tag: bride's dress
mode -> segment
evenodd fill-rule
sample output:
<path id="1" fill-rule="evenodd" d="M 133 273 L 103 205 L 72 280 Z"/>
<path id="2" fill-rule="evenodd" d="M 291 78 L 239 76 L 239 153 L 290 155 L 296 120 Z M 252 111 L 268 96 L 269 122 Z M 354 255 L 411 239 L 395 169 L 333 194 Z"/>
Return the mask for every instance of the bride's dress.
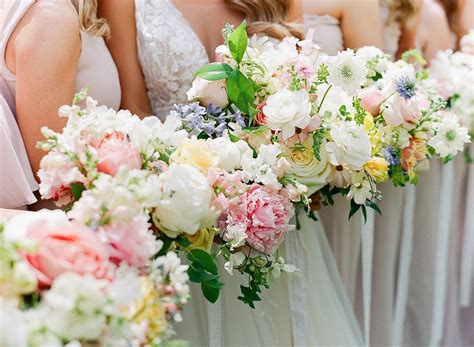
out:
<path id="1" fill-rule="evenodd" d="M 232 278 L 221 269 L 223 280 L 226 284 L 216 305 L 205 303 L 198 286 L 192 286 L 193 298 L 183 313 L 184 321 L 176 327 L 177 333 L 176 338 L 187 340 L 193 346 L 223 345 L 230 346 L 347 345 L 355 346 L 363 343 L 341 282 L 321 225 L 301 216 L 302 230 L 292 232 L 288 240 L 288 256 L 293 256 L 304 272 L 293 281 L 284 276 L 273 283 L 270 289 L 265 291 L 262 296 L 263 301 L 256 304 L 257 308 L 253 310 L 237 300 L 241 276 L 235 274 Z M 208 60 L 204 47 L 186 19 L 169 0 L 135 0 L 139 57 L 153 110 L 156 115 L 164 118 L 174 103 L 186 102 L 186 92 L 191 86 L 194 72 Z"/>

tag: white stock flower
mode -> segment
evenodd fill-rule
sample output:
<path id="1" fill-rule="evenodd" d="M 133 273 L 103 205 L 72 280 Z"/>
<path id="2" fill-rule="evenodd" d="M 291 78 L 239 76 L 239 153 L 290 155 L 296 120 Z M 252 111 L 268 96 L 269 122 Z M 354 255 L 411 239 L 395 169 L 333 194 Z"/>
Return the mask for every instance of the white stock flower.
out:
<path id="1" fill-rule="evenodd" d="M 356 203 L 360 205 L 365 204 L 366 200 L 371 199 L 372 195 L 371 185 L 366 176 L 361 172 L 352 172 L 352 183 L 349 192 L 347 196 L 348 199 L 353 199 Z"/>
<path id="2" fill-rule="evenodd" d="M 126 263 L 122 262 L 115 272 L 114 278 L 107 291 L 107 296 L 112 304 L 112 313 L 116 313 L 119 308 L 132 302 L 140 297 L 140 277 L 137 269 L 129 266 Z"/>
<path id="3" fill-rule="evenodd" d="M 56 278 L 50 290 L 44 294 L 44 304 L 51 310 L 46 318 L 46 326 L 52 331 L 68 340 L 79 339 L 88 339 L 92 340 L 96 339 L 103 333 L 106 323 L 106 317 L 102 311 L 106 303 L 106 297 L 104 292 L 107 282 L 103 280 L 99 280 L 89 275 L 82 276 L 75 273 L 68 273 L 62 274 Z"/>
<path id="4" fill-rule="evenodd" d="M 177 255 L 175 252 L 168 252 L 166 255 L 158 257 L 154 262 L 152 267 L 156 269 L 153 274 L 158 285 L 162 284 L 165 278 L 169 279 L 170 283 L 174 288 L 179 295 L 183 296 L 187 296 L 189 293 L 189 287 L 187 283 L 189 279 L 187 272 L 188 266 L 181 263 L 181 259 Z"/>
<path id="5" fill-rule="evenodd" d="M 303 90 L 297 91 L 292 91 L 285 89 L 279 91 L 267 99 L 266 104 L 263 108 L 263 112 L 267 118 L 267 124 L 270 129 L 275 130 L 281 130 L 284 139 L 291 137 L 295 132 L 296 127 L 303 129 L 310 123 L 311 119 L 310 115 L 311 109 L 311 105 L 307 91 Z"/>
<path id="6" fill-rule="evenodd" d="M 245 179 L 250 181 L 250 180 L 279 189 L 282 187 L 278 180 L 279 177 L 278 172 L 282 165 L 281 158 L 287 163 L 286 159 L 279 157 L 281 153 L 280 144 L 274 144 L 268 145 L 262 144 L 259 149 L 258 157 L 254 159 L 251 153 L 247 153 L 242 161 L 242 167 Z"/>
<path id="7" fill-rule="evenodd" d="M 328 78 L 328 81 L 344 90 L 350 94 L 356 92 L 364 82 L 366 78 L 367 70 L 364 60 L 356 56 L 352 50 L 349 49 L 341 52 L 340 51 L 330 64 L 329 68 L 330 74 Z"/>
<path id="8" fill-rule="evenodd" d="M 330 133 L 332 141 L 327 143 L 325 147 L 328 153 L 331 164 L 336 166 L 341 165 L 346 165 L 355 170 L 360 170 L 363 166 L 371 157 L 371 147 L 370 138 L 364 130 L 364 126 L 357 125 L 354 121 L 344 122 L 334 123 L 331 128 Z"/>
<path id="9" fill-rule="evenodd" d="M 17 307 L 17 302 L 13 300 L 8 300 L 0 297 L 0 342 L 2 346 L 9 347 L 27 347 L 28 343 L 27 324 L 26 324 L 24 315 Z"/>
<path id="10" fill-rule="evenodd" d="M 230 249 L 232 250 L 245 244 L 246 237 L 246 232 L 247 226 L 243 224 L 237 223 L 236 224 L 228 225 L 225 231 L 224 230 L 223 238 L 226 242 L 230 242 L 231 243 L 231 247 Z"/>
<path id="11" fill-rule="evenodd" d="M 434 127 L 438 132 L 429 140 L 428 144 L 434 148 L 437 154 L 438 154 L 442 157 L 446 157 L 450 155 L 454 155 L 458 152 L 463 150 L 464 144 L 470 142 L 470 138 L 468 134 L 468 129 L 460 126 L 455 115 L 445 114 L 440 123 L 435 123 Z"/>
<path id="12" fill-rule="evenodd" d="M 282 272 L 291 273 L 297 272 L 298 270 L 295 266 L 290 264 L 286 264 L 284 258 L 280 257 L 274 261 L 272 265 L 271 272 L 271 273 L 274 278 L 278 278 L 280 277 Z"/>
<path id="13" fill-rule="evenodd" d="M 176 237 L 179 233 L 183 232 L 187 234 L 194 235 L 199 229 L 211 226 L 219 214 L 215 207 L 212 206 L 213 194 L 206 177 L 195 167 L 185 164 L 171 164 L 167 171 L 160 175 L 161 189 L 162 197 L 153 215 L 154 220 L 169 237 Z"/>
<path id="14" fill-rule="evenodd" d="M 225 270 L 231 275 L 233 275 L 233 269 L 240 266 L 244 261 L 245 261 L 246 257 L 242 252 L 236 252 L 238 253 L 233 253 L 231 254 L 229 259 L 224 265 Z"/>

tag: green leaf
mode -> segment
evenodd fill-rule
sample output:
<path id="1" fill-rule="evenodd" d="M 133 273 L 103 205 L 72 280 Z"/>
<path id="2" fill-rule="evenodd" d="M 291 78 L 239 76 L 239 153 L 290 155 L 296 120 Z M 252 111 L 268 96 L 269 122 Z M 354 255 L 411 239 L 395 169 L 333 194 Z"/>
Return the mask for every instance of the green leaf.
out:
<path id="1" fill-rule="evenodd" d="M 205 282 L 201 283 L 201 287 L 203 294 L 207 300 L 211 302 L 211 303 L 215 303 L 219 297 L 221 286 L 212 281 L 207 281 L 209 282 Z M 219 281 L 216 282 L 220 283 Z"/>
<path id="2" fill-rule="evenodd" d="M 233 57 L 239 65 L 247 48 L 247 44 L 248 40 L 246 29 L 246 21 L 244 20 L 231 34 L 228 41 L 229 49 Z"/>
<path id="3" fill-rule="evenodd" d="M 240 141 L 240 138 L 232 133 L 233 132 L 228 132 L 229 140 L 230 138 L 231 142 L 235 142 L 233 143 Z"/>
<path id="4" fill-rule="evenodd" d="M 363 213 L 364 223 L 365 224 L 367 220 L 367 214 L 366 207 L 363 205 L 361 205 L 362 213 Z"/>
<path id="5" fill-rule="evenodd" d="M 222 80 L 227 78 L 233 70 L 231 66 L 227 64 L 218 62 L 214 62 L 205 65 L 198 69 L 195 74 L 196 77 L 200 77 L 207 80 L 213 81 L 218 80 Z"/>
<path id="6" fill-rule="evenodd" d="M 367 207 L 371 208 L 375 211 L 380 215 L 382 215 L 382 213 L 379 207 L 376 203 L 377 202 L 371 201 L 367 201 L 366 204 Z"/>
<path id="7" fill-rule="evenodd" d="M 257 288 L 253 287 L 249 287 L 241 285 L 240 287 L 242 295 L 238 297 L 238 299 L 247 304 L 252 308 L 255 309 L 255 307 L 254 302 L 259 301 L 261 301 L 261 299 L 257 293 L 259 290 L 258 285 Z"/>
<path id="8" fill-rule="evenodd" d="M 189 247 L 191 244 L 191 242 L 186 238 L 180 235 L 177 238 L 176 236 L 175 242 L 181 246 L 185 247 Z"/>
<path id="9" fill-rule="evenodd" d="M 246 76 L 241 73 L 238 69 L 235 69 L 229 76 L 227 80 L 227 92 L 230 100 L 239 108 L 241 112 L 248 114 L 250 113 L 249 106 L 254 104 L 254 99 L 255 93 L 252 84 Z"/>
<path id="10" fill-rule="evenodd" d="M 320 152 L 320 148 L 325 137 L 325 131 L 322 127 L 314 132 L 313 133 L 313 144 L 312 146 L 315 157 L 318 161 L 321 161 Z"/>
<path id="11" fill-rule="evenodd" d="M 253 101 L 251 105 L 249 102 L 248 106 L 249 116 L 249 125 L 251 126 L 255 117 L 256 116 L 258 112 L 253 106 Z"/>
<path id="12" fill-rule="evenodd" d="M 218 279 L 218 275 L 212 274 L 204 270 L 190 266 L 187 272 L 189 276 L 190 281 L 197 283 L 207 282 L 216 279 Z"/>
<path id="13" fill-rule="evenodd" d="M 86 190 L 85 186 L 81 183 L 72 183 L 71 186 L 71 192 L 73 196 L 76 201 L 80 199 L 84 190 Z"/>
<path id="14" fill-rule="evenodd" d="M 351 207 L 349 217 L 350 220 L 354 214 L 360 209 L 362 205 L 357 204 L 354 200 L 351 200 Z"/>
<path id="15" fill-rule="evenodd" d="M 202 250 L 198 249 L 194 249 L 187 254 L 188 259 L 193 263 L 192 265 L 196 267 L 199 267 L 213 274 L 218 274 L 217 266 L 214 260 L 210 254 Z"/>

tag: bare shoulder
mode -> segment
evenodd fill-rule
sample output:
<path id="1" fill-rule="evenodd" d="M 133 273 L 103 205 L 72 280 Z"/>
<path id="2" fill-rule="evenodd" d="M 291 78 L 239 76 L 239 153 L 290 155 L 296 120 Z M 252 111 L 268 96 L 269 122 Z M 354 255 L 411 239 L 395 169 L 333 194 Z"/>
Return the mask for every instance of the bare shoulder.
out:
<path id="1" fill-rule="evenodd" d="M 34 3 L 20 21 L 12 34 L 15 50 L 24 51 L 33 50 L 39 46 L 45 46 L 47 49 L 50 46 L 69 48 L 80 44 L 80 29 L 78 15 L 67 1 L 59 0 L 41 0 Z"/>
<path id="2" fill-rule="evenodd" d="M 330 15 L 336 18 L 340 19 L 342 15 L 343 11 L 345 5 L 343 4 L 347 1 L 341 0 L 303 0 L 303 14 L 324 15 Z"/>
<path id="3" fill-rule="evenodd" d="M 430 32 L 434 29 L 437 33 L 441 30 L 449 32 L 449 26 L 448 22 L 447 17 L 443 8 L 438 2 L 431 0 L 424 0 L 422 9 L 421 14 L 421 21 L 423 26 Z"/>
<path id="4" fill-rule="evenodd" d="M 359 13 L 367 11 L 377 10 L 380 6 L 380 4 L 379 0 L 363 0 L 359 1 L 338 1 L 340 2 L 344 12 L 346 13 L 355 11 Z"/>

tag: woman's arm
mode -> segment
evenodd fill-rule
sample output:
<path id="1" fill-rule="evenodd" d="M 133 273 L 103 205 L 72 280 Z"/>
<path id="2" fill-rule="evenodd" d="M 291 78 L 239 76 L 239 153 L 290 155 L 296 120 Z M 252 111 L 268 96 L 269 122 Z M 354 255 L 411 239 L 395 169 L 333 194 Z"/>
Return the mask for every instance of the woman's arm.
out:
<path id="1" fill-rule="evenodd" d="M 343 1 L 341 4 L 343 7 L 342 11 L 341 24 L 344 40 L 345 47 L 355 49 L 365 46 L 371 45 L 369 46 L 383 47 L 382 28 L 379 12 L 380 8 L 378 0 L 365 0 L 361 1 Z"/>
<path id="2" fill-rule="evenodd" d="M 419 25 L 419 32 L 417 39 L 424 56 L 428 61 L 435 57 L 437 52 L 440 50 L 445 50 L 451 47 L 451 33 L 448 21 L 445 13 L 442 7 L 437 2 L 430 0 L 424 0 Z"/>
<path id="3" fill-rule="evenodd" d="M 33 172 L 37 172 L 40 161 L 44 154 L 41 150 L 36 149 L 36 142 L 43 139 L 40 131 L 41 127 L 46 126 L 56 131 L 60 131 L 64 127 L 66 120 L 58 117 L 58 108 L 65 104 L 71 104 L 74 94 L 77 66 L 81 48 L 79 24 L 77 15 L 66 1 L 62 2 L 36 2 L 28 11 L 16 27 L 7 45 L 6 54 L 6 61 L 8 66 L 16 76 L 16 103 L 17 119 Z"/>
<path id="4" fill-rule="evenodd" d="M 118 69 L 122 93 L 121 108 L 130 110 L 133 113 L 143 117 L 148 116 L 152 113 L 148 98 L 143 75 L 138 58 L 137 36 L 135 16 L 135 9 L 134 0 L 99 0 L 99 13 L 102 17 L 106 18 L 111 29 L 111 38 L 106 42 Z"/>

